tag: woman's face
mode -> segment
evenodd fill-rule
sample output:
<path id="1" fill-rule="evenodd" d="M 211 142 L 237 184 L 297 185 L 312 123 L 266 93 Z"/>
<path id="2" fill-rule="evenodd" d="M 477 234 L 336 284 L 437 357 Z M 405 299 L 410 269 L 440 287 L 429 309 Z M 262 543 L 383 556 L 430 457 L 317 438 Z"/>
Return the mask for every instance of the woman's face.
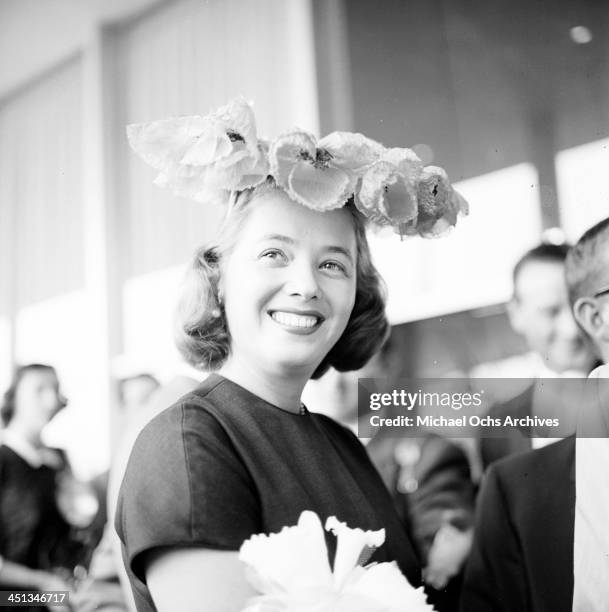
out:
<path id="1" fill-rule="evenodd" d="M 15 413 L 13 418 L 19 419 L 20 422 L 25 422 L 32 427 L 42 429 L 65 405 L 65 400 L 59 391 L 59 384 L 56 374 L 51 370 L 32 370 L 25 373 L 18 384 L 15 395 Z"/>
<path id="2" fill-rule="evenodd" d="M 258 196 L 247 205 L 251 207 L 232 250 L 222 268 L 221 291 L 231 339 L 231 357 L 252 367 L 276 373 L 300 372 L 310 376 L 342 334 L 347 324 L 355 301 L 357 253 L 355 233 L 350 213 L 342 208 L 324 213 L 311 210 L 290 200 L 286 194 L 278 189 Z"/>

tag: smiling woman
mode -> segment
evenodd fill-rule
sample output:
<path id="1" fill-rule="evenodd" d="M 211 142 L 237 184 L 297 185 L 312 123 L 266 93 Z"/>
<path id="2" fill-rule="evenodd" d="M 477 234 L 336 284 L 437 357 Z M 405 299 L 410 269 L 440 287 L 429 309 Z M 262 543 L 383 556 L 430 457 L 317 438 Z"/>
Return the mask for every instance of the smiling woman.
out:
<path id="1" fill-rule="evenodd" d="M 388 331 L 381 280 L 371 262 L 364 221 L 396 227 L 400 234 L 434 235 L 453 224 L 465 205 L 452 189 L 443 170 L 424 167 L 410 149 L 387 149 L 359 134 L 335 133 L 318 142 L 303 131 L 285 134 L 271 144 L 257 140 L 251 107 L 239 100 L 209 116 L 174 119 L 129 128 L 131 145 L 160 172 L 158 182 L 196 200 L 223 202 L 228 210 L 217 244 L 199 249 L 189 272 L 179 308 L 178 346 L 190 362 L 206 370 L 216 370 L 194 391 L 160 414 L 144 429 L 134 447 L 123 482 L 116 517 L 128 571 L 139 611 L 242 610 L 252 592 L 236 552 L 252 534 L 276 532 L 296 522 L 303 510 L 311 510 L 324 519 L 333 516 L 363 530 L 386 530 L 385 544 L 374 552 L 373 561 L 394 561 L 412 584 L 420 585 L 420 566 L 413 546 L 398 517 L 389 494 L 358 439 L 350 431 L 325 416 L 311 413 L 300 403 L 304 384 L 332 367 L 342 371 L 360 369 L 382 345 Z"/>

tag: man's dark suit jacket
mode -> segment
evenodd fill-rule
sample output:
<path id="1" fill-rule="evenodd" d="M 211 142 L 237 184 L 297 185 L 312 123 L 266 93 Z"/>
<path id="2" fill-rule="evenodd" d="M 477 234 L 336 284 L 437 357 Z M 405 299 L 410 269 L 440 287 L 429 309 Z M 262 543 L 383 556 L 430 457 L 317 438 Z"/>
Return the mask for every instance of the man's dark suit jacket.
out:
<path id="1" fill-rule="evenodd" d="M 485 469 L 492 463 L 507 456 L 532 450 L 532 445 L 529 428 L 512 428 L 505 437 L 485 437 L 485 430 L 480 431 L 479 449 L 483 468 Z M 489 416 L 503 420 L 508 416 L 518 418 L 531 417 L 534 385 L 531 385 L 518 395 L 504 402 L 494 405 L 489 412 Z"/>
<path id="2" fill-rule="evenodd" d="M 482 487 L 477 512 L 474 542 L 466 570 L 461 607 L 462 612 L 571 612 L 573 592 L 573 545 L 575 501 L 575 439 L 571 437 L 540 449 L 504 459 L 490 467 Z"/>

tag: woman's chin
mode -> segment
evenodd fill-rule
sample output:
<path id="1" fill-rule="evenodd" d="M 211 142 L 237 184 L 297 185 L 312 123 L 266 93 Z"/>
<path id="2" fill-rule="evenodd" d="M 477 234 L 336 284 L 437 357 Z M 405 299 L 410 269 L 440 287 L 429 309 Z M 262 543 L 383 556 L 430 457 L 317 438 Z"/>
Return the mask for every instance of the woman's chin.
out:
<path id="1" fill-rule="evenodd" d="M 275 355 L 272 363 L 269 364 L 274 370 L 288 374 L 293 373 L 299 375 L 305 373 L 309 378 L 321 362 L 323 358 L 318 355 L 304 354 L 297 354 L 291 353 L 284 355 Z"/>

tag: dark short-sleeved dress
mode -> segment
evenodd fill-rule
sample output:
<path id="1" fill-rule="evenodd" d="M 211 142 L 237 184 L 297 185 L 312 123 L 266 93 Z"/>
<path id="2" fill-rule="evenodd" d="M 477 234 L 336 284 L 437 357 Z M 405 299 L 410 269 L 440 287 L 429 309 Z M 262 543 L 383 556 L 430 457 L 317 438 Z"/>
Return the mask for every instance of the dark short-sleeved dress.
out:
<path id="1" fill-rule="evenodd" d="M 410 582 L 416 586 L 420 585 L 420 567 L 411 542 L 400 522 L 390 496 L 358 439 L 348 430 L 327 417 L 313 413 L 295 414 L 272 405 L 220 375 L 212 374 L 196 389 L 152 420 L 140 434 L 133 449 L 122 485 L 117 508 L 116 527 L 123 544 L 123 552 L 139 612 L 156 610 L 145 582 L 146 554 L 159 547 L 200 547 L 236 551 L 251 534 L 277 532 L 287 525 L 295 525 L 302 510 L 313 510 L 324 523 L 328 516 L 335 516 L 352 527 L 387 530 L 385 543 L 374 555 L 372 561 L 395 560 Z M 331 548 L 334 538 L 327 538 Z"/>

